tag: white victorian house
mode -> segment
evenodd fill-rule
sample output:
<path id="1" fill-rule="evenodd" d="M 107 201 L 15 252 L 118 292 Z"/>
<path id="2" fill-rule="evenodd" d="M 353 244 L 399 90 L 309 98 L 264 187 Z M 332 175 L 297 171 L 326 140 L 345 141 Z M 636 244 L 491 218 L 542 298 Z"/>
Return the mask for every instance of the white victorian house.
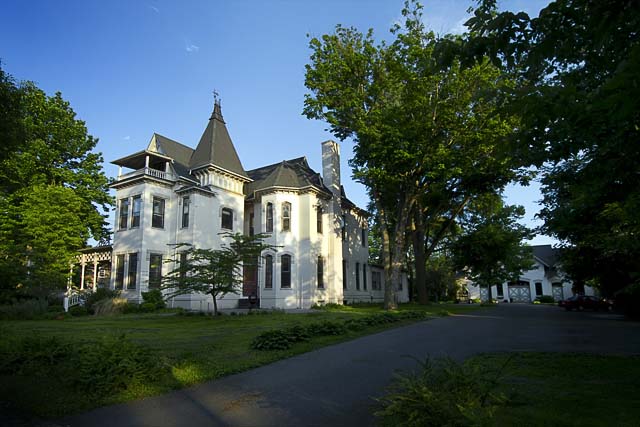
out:
<path id="1" fill-rule="evenodd" d="M 495 285 L 491 287 L 491 295 L 494 300 L 518 303 L 530 303 L 543 296 L 551 296 L 556 302 L 578 293 L 589 295 L 594 295 L 594 289 L 588 286 L 577 288 L 564 274 L 559 263 L 558 250 L 549 245 L 532 246 L 534 266 L 521 274 L 517 281 Z M 467 287 L 470 299 L 479 299 L 484 302 L 489 299 L 488 289 L 469 283 Z"/>
<path id="2" fill-rule="evenodd" d="M 219 248 L 223 243 L 220 232 L 263 233 L 269 235 L 265 241 L 278 249 L 263 252 L 259 271 L 244 271 L 244 283 L 239 295 L 227 295 L 218 301 L 219 308 L 234 308 L 243 305 L 249 296 L 256 296 L 261 308 L 308 308 L 314 304 L 383 301 L 384 275 L 380 267 L 368 264 L 367 213 L 348 200 L 340 183 L 340 154 L 337 142 L 328 141 L 321 143 L 322 175 L 311 169 L 304 156 L 251 170 L 244 169 L 229 135 L 219 102 L 215 102 L 213 113 L 195 149 L 155 133 L 146 148 L 111 163 L 120 166 L 119 174 L 112 186 L 115 190 L 117 203 L 113 242 L 110 287 L 121 290 L 123 296 L 133 301 L 141 301 L 141 292 L 158 287 L 162 278 L 172 267 L 165 260 L 175 259 L 175 243 L 188 243 L 200 248 Z M 213 306 L 210 295 L 192 294 L 175 297 L 169 304 L 193 310 L 211 310 Z M 406 276 L 398 287 L 398 301 L 409 301 Z"/>

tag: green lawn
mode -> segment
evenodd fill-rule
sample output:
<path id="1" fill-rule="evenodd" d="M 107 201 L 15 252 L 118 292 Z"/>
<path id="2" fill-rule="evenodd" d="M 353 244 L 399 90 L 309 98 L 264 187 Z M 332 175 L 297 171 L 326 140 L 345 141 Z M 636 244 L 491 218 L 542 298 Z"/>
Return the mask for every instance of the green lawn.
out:
<path id="1" fill-rule="evenodd" d="M 382 312 L 381 307 L 373 305 L 361 305 L 328 309 L 305 314 L 275 313 L 267 315 L 221 316 L 181 316 L 170 314 L 123 315 L 110 317 L 82 317 L 62 320 L 10 321 L 0 322 L 0 334 L 21 337 L 57 337 L 73 343 L 99 342 L 104 336 L 122 334 L 135 343 L 152 351 L 169 368 L 153 380 L 107 396 L 94 396 L 78 392 L 72 386 L 40 372 L 29 375 L 29 371 L 16 375 L 5 372 L 0 378 L 0 399 L 8 402 L 18 410 L 44 417 L 55 417 L 108 404 L 140 398 L 195 384 L 246 370 L 321 347 L 408 323 L 408 321 L 370 327 L 361 331 L 349 331 L 343 335 L 314 337 L 310 341 L 295 344 L 290 350 L 258 351 L 250 349 L 250 343 L 256 335 L 268 330 L 329 320 L 345 320 Z M 421 310 L 435 316 L 478 310 L 478 305 L 439 305 L 423 306 L 404 304 L 399 310 Z M 62 363 L 56 375 L 74 375 L 73 367 Z"/>
<path id="2" fill-rule="evenodd" d="M 477 356 L 474 360 L 489 367 L 503 365 L 507 359 L 511 358 L 506 367 L 506 375 L 501 382 L 501 388 L 511 397 L 508 405 L 498 411 L 495 420 L 495 426 L 640 426 L 640 356 L 606 356 L 579 354 L 549 353 L 518 353 L 513 355 L 505 354 L 497 354 Z"/>

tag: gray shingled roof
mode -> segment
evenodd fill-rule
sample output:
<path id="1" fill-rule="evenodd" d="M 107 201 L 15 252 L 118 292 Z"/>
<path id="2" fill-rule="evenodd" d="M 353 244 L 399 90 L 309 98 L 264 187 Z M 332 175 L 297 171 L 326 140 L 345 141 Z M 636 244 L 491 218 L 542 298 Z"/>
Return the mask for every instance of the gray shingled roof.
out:
<path id="1" fill-rule="evenodd" d="M 193 153 L 193 149 L 176 141 L 154 132 L 156 139 L 157 148 L 160 150 L 159 152 L 172 158 L 183 165 L 187 166 Z"/>
<path id="2" fill-rule="evenodd" d="M 162 153 L 170 157 L 174 160 L 173 167 L 176 172 L 179 176 L 191 179 L 195 179 L 190 173 L 189 162 L 194 150 L 176 141 L 155 133 L 156 147 Z"/>
<path id="3" fill-rule="evenodd" d="M 243 167 L 227 130 L 221 111 L 220 104 L 216 102 L 213 113 L 196 149 L 193 153 L 188 164 L 191 169 L 195 169 L 209 165 L 213 165 L 247 178 L 249 178 Z"/>
<path id="4" fill-rule="evenodd" d="M 535 257 L 536 257 L 545 264 L 550 267 L 554 267 L 557 262 L 559 258 L 559 250 L 554 248 L 550 245 L 537 245 L 532 247 L 533 253 Z"/>
<path id="5" fill-rule="evenodd" d="M 250 196 L 256 191 L 271 188 L 288 188 L 299 189 L 313 187 L 329 196 L 332 195 L 330 191 L 323 183 L 319 174 L 309 167 L 305 157 L 301 157 L 295 159 L 287 160 L 253 170 L 247 171 L 248 175 L 254 181 L 244 185 L 246 195 Z"/>

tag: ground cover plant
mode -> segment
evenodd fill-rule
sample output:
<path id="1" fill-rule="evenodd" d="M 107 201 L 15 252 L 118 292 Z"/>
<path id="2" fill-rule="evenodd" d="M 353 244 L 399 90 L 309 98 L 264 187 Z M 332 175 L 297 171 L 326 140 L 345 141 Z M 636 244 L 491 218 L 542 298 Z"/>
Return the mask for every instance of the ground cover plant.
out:
<path id="1" fill-rule="evenodd" d="M 378 322 L 373 325 L 361 320 L 376 316 L 384 316 L 381 305 L 365 305 L 328 307 L 308 313 L 295 314 L 280 312 L 255 311 L 250 315 L 181 315 L 174 313 L 141 313 L 99 316 L 65 317 L 61 320 L 4 321 L 0 323 L 0 400 L 8 402 L 14 410 L 47 418 L 83 411 L 93 407 L 145 397 L 243 371 L 300 353 L 415 321 L 410 315 L 397 322 Z M 293 340 L 296 345 L 270 350 L 253 350 L 250 345 L 259 334 L 274 331 L 285 331 L 289 340 Z M 433 316 L 479 309 L 471 305 L 442 305 L 422 306 L 407 304 L 398 309 L 399 313 L 419 311 Z M 102 381 L 99 371 L 120 381 Z M 113 346 L 122 348 L 125 354 L 118 353 Z M 340 330 L 340 334 L 328 334 Z"/>
<path id="2" fill-rule="evenodd" d="M 401 374 L 390 389 L 388 394 L 380 399 L 377 414 L 380 425 L 427 426 L 477 426 L 481 425 L 502 426 L 601 426 L 605 425 L 636 426 L 640 415 L 640 356 L 611 356 L 564 353 L 501 353 L 480 355 L 461 363 L 443 359 L 422 363 L 417 372 Z"/>

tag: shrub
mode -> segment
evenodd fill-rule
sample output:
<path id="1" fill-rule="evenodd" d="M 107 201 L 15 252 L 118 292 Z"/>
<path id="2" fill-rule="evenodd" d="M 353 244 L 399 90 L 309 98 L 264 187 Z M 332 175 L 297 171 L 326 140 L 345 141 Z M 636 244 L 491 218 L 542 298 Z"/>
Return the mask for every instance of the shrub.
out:
<path id="1" fill-rule="evenodd" d="M 154 289 L 147 292 L 142 292 L 143 301 L 143 305 L 146 304 L 153 304 L 156 309 L 161 309 L 166 307 L 166 303 L 163 296 L 162 292 L 158 289 Z"/>
<path id="2" fill-rule="evenodd" d="M 157 308 L 156 304 L 151 302 L 146 302 L 140 305 L 139 306 L 139 311 L 147 313 L 154 312 Z"/>
<path id="3" fill-rule="evenodd" d="M 285 330 L 270 330 L 262 333 L 255 337 L 251 344 L 251 348 L 257 350 L 285 350 L 290 348 L 292 344 L 290 337 Z"/>
<path id="4" fill-rule="evenodd" d="M 68 343 L 56 337 L 44 337 L 38 334 L 31 335 L 24 337 L 17 337 L 3 333 L 3 338 L 0 342 L 0 374 L 19 375 L 23 373 L 34 374 L 48 374 L 51 368 L 67 361 L 71 354 L 73 347 Z"/>
<path id="5" fill-rule="evenodd" d="M 76 317 L 77 316 L 85 316 L 89 314 L 88 310 L 86 306 L 85 306 L 76 305 L 69 308 L 69 312 L 72 316 Z"/>
<path id="6" fill-rule="evenodd" d="M 122 312 L 123 314 L 127 314 L 138 313 L 142 311 L 140 304 L 128 302 L 122 306 Z"/>
<path id="7" fill-rule="evenodd" d="M 381 426 L 398 426 L 419 427 L 428 426 L 457 426 L 486 425 L 493 416 L 497 408 L 506 403 L 506 396 L 496 391 L 499 375 L 468 363 L 460 364 L 450 359 L 438 359 L 434 361 L 428 359 L 420 365 L 420 371 L 416 373 L 399 375 L 390 389 L 390 393 L 379 400 L 383 407 L 374 414 L 379 418 Z"/>
<path id="8" fill-rule="evenodd" d="M 48 302 L 44 299 L 28 299 L 30 300 L 16 301 L 9 305 L 0 306 L 0 319 L 9 320 L 29 320 L 37 318 L 47 312 Z"/>
<path id="9" fill-rule="evenodd" d="M 50 313 L 57 313 L 64 312 L 64 308 L 63 305 L 59 304 L 57 304 L 53 305 L 49 304 L 47 310 Z"/>
<path id="10" fill-rule="evenodd" d="M 112 298 L 110 299 L 104 299 L 97 302 L 93 305 L 93 310 L 95 315 L 109 315 L 118 314 L 123 312 L 125 307 L 128 305 L 128 301 L 124 298 Z"/>
<path id="11" fill-rule="evenodd" d="M 85 304 L 90 314 L 95 314 L 95 305 L 99 302 L 105 300 L 116 298 L 120 296 L 120 291 L 103 288 L 99 288 L 94 292 L 90 292 L 86 293 Z"/>
<path id="12" fill-rule="evenodd" d="M 298 325 L 288 328 L 284 331 L 291 342 L 301 342 L 310 340 L 311 335 L 308 328 Z"/>
<path id="13" fill-rule="evenodd" d="M 162 375 L 164 369 L 168 369 L 166 365 L 156 357 L 148 350 L 128 340 L 125 335 L 111 336 L 107 335 L 97 342 L 85 344 L 78 349 L 74 362 L 75 374 L 72 378 L 75 385 L 89 393 L 100 395 L 107 395 L 128 388 L 134 384 L 156 379 L 157 376 Z"/>
<path id="14" fill-rule="evenodd" d="M 553 304 L 555 301 L 553 297 L 553 296 L 548 295 L 544 295 L 535 299 L 541 303 L 549 303 Z"/>
<path id="15" fill-rule="evenodd" d="M 369 325 L 366 320 L 367 319 L 349 319 L 344 322 L 344 325 L 346 329 L 355 331 L 362 330 L 368 327 Z"/>
<path id="16" fill-rule="evenodd" d="M 325 321 L 309 324 L 307 327 L 308 332 L 313 336 L 336 335 L 340 335 L 346 333 L 346 328 L 344 323 L 333 321 Z"/>

